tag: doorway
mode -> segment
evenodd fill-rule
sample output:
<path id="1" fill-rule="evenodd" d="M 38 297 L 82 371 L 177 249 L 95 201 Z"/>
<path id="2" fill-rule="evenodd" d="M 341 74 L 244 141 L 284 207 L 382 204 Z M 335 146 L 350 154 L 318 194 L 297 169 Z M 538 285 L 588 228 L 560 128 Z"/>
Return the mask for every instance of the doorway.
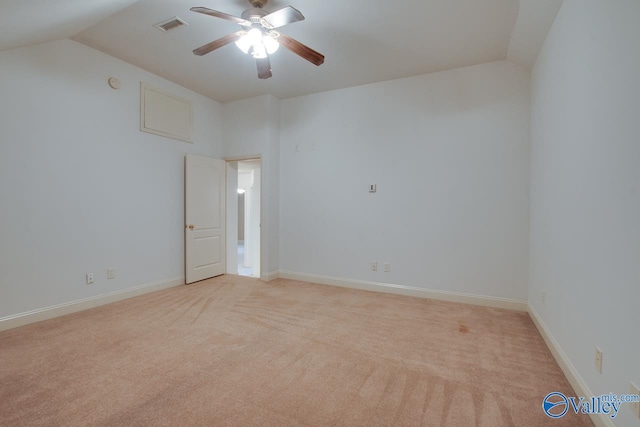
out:
<path id="1" fill-rule="evenodd" d="M 227 251 L 228 259 L 227 271 L 232 274 L 260 278 L 261 272 L 260 250 L 261 244 L 261 159 L 244 159 L 227 162 L 227 192 L 229 196 L 227 202 L 227 226 L 228 240 Z"/>
<path id="2" fill-rule="evenodd" d="M 187 154 L 185 160 L 185 280 L 187 284 L 224 274 L 226 265 L 224 247 L 225 237 L 225 160 L 210 158 L 191 154 Z"/>

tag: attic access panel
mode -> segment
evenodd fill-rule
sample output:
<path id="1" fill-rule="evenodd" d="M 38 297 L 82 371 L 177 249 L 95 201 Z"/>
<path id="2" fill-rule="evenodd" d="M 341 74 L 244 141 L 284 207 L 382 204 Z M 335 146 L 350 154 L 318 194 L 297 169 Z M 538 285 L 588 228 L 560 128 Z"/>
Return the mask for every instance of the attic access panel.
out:
<path id="1" fill-rule="evenodd" d="M 192 127 L 192 104 L 190 100 L 187 100 L 153 87 L 141 82 L 141 96 L 140 127 L 141 131 L 178 140 L 191 143 L 193 142 L 192 136 L 193 132 Z"/>

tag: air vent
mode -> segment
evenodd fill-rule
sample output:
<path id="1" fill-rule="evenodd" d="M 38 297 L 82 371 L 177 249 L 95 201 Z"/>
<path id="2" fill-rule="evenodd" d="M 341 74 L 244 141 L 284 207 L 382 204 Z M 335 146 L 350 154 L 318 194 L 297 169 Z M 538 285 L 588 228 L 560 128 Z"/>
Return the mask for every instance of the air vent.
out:
<path id="1" fill-rule="evenodd" d="M 174 30 L 183 26 L 188 25 L 186 22 L 181 19 L 177 17 L 175 17 L 165 21 L 154 25 L 154 27 L 163 32 L 168 32 Z"/>

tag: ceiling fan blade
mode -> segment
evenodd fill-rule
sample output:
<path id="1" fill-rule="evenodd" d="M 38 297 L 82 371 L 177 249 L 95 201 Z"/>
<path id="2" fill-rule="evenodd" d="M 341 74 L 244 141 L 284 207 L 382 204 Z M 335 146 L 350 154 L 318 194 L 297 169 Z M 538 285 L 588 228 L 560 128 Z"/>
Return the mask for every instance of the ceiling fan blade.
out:
<path id="1" fill-rule="evenodd" d="M 244 26 L 250 26 L 253 24 L 245 19 L 217 11 L 203 7 L 193 7 L 189 10 L 199 13 L 207 15 L 224 19 Z"/>
<path id="2" fill-rule="evenodd" d="M 202 56 L 211 52 L 219 48 L 236 41 L 240 39 L 242 32 L 236 32 L 228 35 L 204 45 L 192 51 L 195 55 Z"/>
<path id="3" fill-rule="evenodd" d="M 267 79 L 271 77 L 272 77 L 271 67 L 269 58 L 268 56 L 264 58 L 260 58 L 256 59 L 257 64 L 258 76 L 261 79 Z"/>
<path id="4" fill-rule="evenodd" d="M 286 7 L 271 13 L 267 15 L 262 18 L 273 28 L 277 28 L 289 24 L 304 20 L 305 18 L 300 11 L 296 9 L 291 6 Z"/>
<path id="5" fill-rule="evenodd" d="M 292 38 L 281 33 L 278 39 L 280 44 L 292 52 L 307 60 L 317 66 L 323 64 L 325 57 L 320 53 L 314 50 Z"/>

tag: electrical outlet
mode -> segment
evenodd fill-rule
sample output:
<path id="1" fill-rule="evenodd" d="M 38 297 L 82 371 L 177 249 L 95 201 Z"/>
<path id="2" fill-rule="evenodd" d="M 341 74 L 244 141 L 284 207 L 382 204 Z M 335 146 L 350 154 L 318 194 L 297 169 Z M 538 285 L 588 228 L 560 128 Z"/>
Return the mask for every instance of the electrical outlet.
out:
<path id="1" fill-rule="evenodd" d="M 86 276 L 86 284 L 88 285 L 93 284 L 95 283 L 94 274 L 95 273 L 87 273 Z"/>
<path id="2" fill-rule="evenodd" d="M 390 272 L 391 270 L 391 268 L 390 263 L 384 263 L 384 272 Z"/>
<path id="3" fill-rule="evenodd" d="M 107 279 L 115 279 L 116 275 L 116 270 L 114 269 L 107 269 Z"/>
<path id="4" fill-rule="evenodd" d="M 371 270 L 373 271 L 377 271 L 378 269 L 378 263 L 376 262 L 372 262 L 371 265 Z"/>
<path id="5" fill-rule="evenodd" d="M 630 402 L 629 405 L 632 411 L 636 417 L 640 419 L 640 402 L 636 401 L 637 402 Z M 630 394 L 633 395 L 640 395 L 640 389 L 634 383 L 630 383 Z"/>
<path id="6" fill-rule="evenodd" d="M 599 374 L 602 374 L 602 370 L 603 356 L 602 351 L 597 347 L 596 346 L 595 353 L 595 361 L 594 359 L 596 369 Z"/>

